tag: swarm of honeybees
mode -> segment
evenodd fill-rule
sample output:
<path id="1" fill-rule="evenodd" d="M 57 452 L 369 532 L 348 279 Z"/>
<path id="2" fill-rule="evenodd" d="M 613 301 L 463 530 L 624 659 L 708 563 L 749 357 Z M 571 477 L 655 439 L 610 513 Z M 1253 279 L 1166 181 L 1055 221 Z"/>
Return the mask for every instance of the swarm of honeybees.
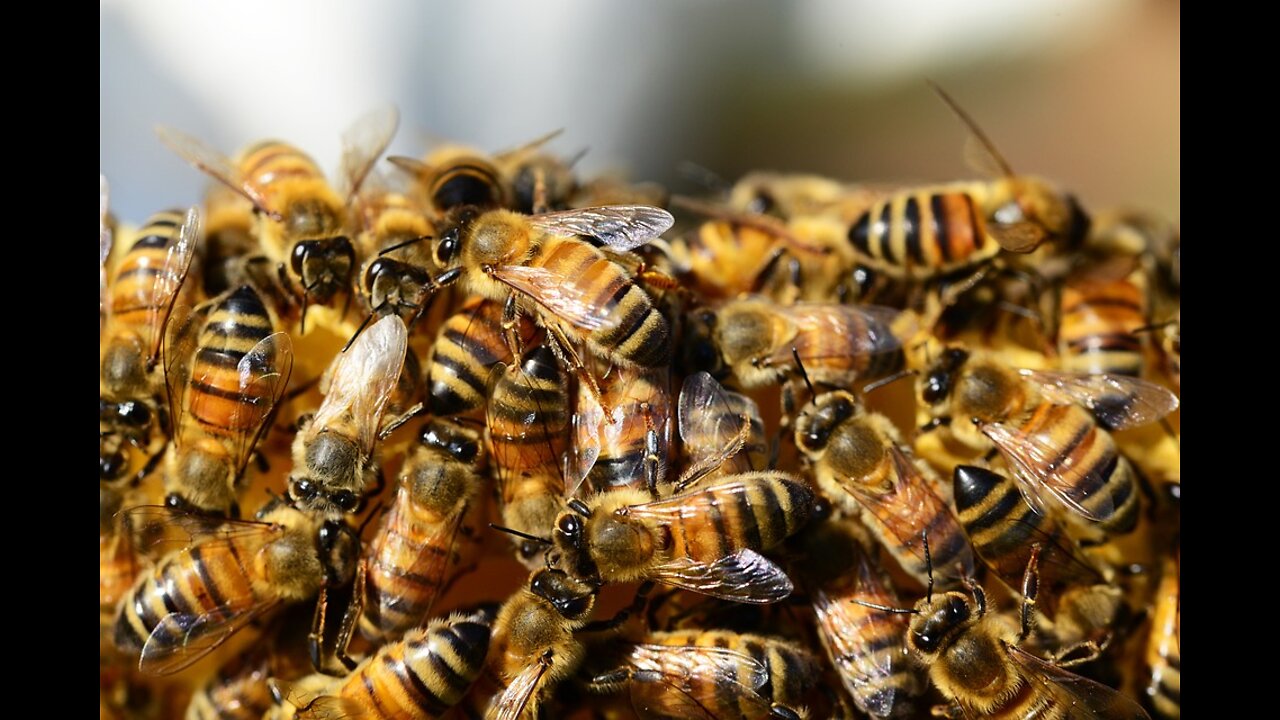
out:
<path id="1" fill-rule="evenodd" d="M 971 132 L 990 179 L 912 188 L 758 172 L 687 198 L 614 177 L 584 178 L 542 138 L 504 153 L 442 146 L 419 158 L 381 158 L 399 125 L 394 109 L 372 111 L 346 131 L 340 176 L 328 179 L 304 151 L 279 140 L 256 143 L 231 159 L 184 133 L 162 127 L 159 140 L 214 181 L 201 207 L 158 212 L 134 231 L 114 223 L 102 179 L 100 374 L 100 701 L 102 718 L 773 718 L 1179 718 L 1179 238 L 1176 226 L 1136 211 L 1090 213 L 1050 181 L 1014 172 L 963 109 L 938 90 Z"/>

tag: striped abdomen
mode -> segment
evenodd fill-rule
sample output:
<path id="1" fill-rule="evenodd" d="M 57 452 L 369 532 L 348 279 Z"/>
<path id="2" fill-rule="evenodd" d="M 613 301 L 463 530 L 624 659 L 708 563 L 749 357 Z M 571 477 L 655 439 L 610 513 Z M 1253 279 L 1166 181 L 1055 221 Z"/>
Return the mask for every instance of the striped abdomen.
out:
<path id="1" fill-rule="evenodd" d="M 589 244 L 573 238 L 548 237 L 528 263 L 533 266 L 546 268 L 582 294 L 585 303 L 607 319 L 601 328 L 586 331 L 566 323 L 560 324 L 583 336 L 596 354 L 618 364 L 658 367 L 669 361 L 671 348 L 670 328 L 666 320 L 654 306 L 649 296 L 627 276 L 622 269 Z"/>
<path id="2" fill-rule="evenodd" d="M 679 518 L 668 526 L 671 538 L 668 552 L 670 557 L 687 557 L 697 562 L 711 563 L 745 549 L 764 551 L 776 545 L 802 527 L 813 512 L 814 494 L 804 485 L 779 472 L 764 471 L 738 474 L 703 489 L 664 502 L 678 502 L 684 510 Z"/>
<path id="3" fill-rule="evenodd" d="M 1034 545 L 1041 545 L 1038 563 L 1040 590 L 1036 605 L 1052 617 L 1062 590 L 1070 586 L 1101 582 L 1101 576 L 1094 572 L 1076 546 L 1052 516 L 1035 512 L 1024 500 L 1013 480 L 984 468 L 960 465 L 954 471 L 954 497 L 959 517 L 977 554 L 1007 586 L 1019 593 Z"/>
<path id="4" fill-rule="evenodd" d="M 382 647 L 374 656 L 357 667 L 337 691 L 338 696 L 364 711 L 363 717 L 380 720 L 426 720 L 439 717 L 461 700 L 482 669 L 489 648 L 490 627 L 476 618 L 453 618 L 434 621 L 426 628 L 410 631 L 402 641 Z"/>
<path id="5" fill-rule="evenodd" d="M 436 416 L 454 415 L 482 408 L 488 396 L 489 373 L 496 363 L 510 364 L 513 354 L 503 336 L 502 321 L 503 303 L 473 297 L 443 323 L 436 337 L 427 374 L 430 406 Z M 532 343 L 536 328 L 521 314 L 516 329 L 522 343 Z"/>
<path id="6" fill-rule="evenodd" d="M 803 360 L 804 368 L 813 382 L 833 388 L 848 388 L 856 380 L 868 380 L 886 377 L 902 369 L 905 362 L 904 353 L 886 324 L 880 319 L 866 313 L 851 311 L 849 307 L 816 303 L 802 303 L 781 310 L 796 328 L 796 334 L 785 342 L 787 352 L 793 347 Z"/>
<path id="7" fill-rule="evenodd" d="M 565 375 L 551 350 L 545 346 L 539 346 L 525 352 L 519 365 L 510 367 L 495 384 L 489 404 L 487 418 L 492 457 L 498 467 L 504 501 L 509 500 L 508 481 L 522 475 L 545 474 L 549 472 L 559 477 L 561 470 L 561 460 L 567 444 L 570 417 Z"/>
<path id="8" fill-rule="evenodd" d="M 655 485 L 665 483 L 670 442 L 672 408 L 666 386 L 667 371 L 618 367 L 600 381 L 602 408 L 585 382 L 579 385 L 578 401 L 573 418 L 575 455 L 579 457 L 589 450 L 597 454 L 586 477 L 587 486 L 576 493 L 580 497 L 622 487 L 648 490 L 648 476 L 652 475 Z"/>
<path id="9" fill-rule="evenodd" d="M 1135 331 L 1147 324 L 1145 279 L 1139 270 L 1126 277 L 1113 279 L 1085 278 L 1068 279 L 1062 290 L 1058 341 L 1062 370 L 1094 374 L 1107 373 L 1135 376 L 1141 375 L 1143 363 L 1143 345 Z"/>
<path id="10" fill-rule="evenodd" d="M 1090 513 L 1102 529 L 1109 533 L 1120 534 L 1132 531 L 1136 524 L 1138 512 L 1138 493 L 1134 472 L 1128 461 L 1120 454 L 1111 435 L 1099 427 L 1090 412 L 1076 405 L 1059 405 L 1043 402 L 1034 408 L 1023 422 L 1013 432 L 1012 443 L 1024 443 L 1029 447 L 1057 449 L 1056 456 L 1029 459 L 1033 466 L 1032 472 Z"/>
<path id="11" fill-rule="evenodd" d="M 653 633 L 645 638 L 646 645 L 639 645 L 631 653 L 630 664 L 640 670 L 651 669 L 668 678 L 688 681 L 689 695 L 710 710 L 711 717 L 769 718 L 767 706 L 745 694 L 740 684 L 724 684 L 719 672 L 689 672 L 690 661 L 684 654 L 697 651 L 683 648 L 710 647 L 731 650 L 753 659 L 767 670 L 767 680 L 757 691 L 764 701 L 795 709 L 813 705 L 813 694 L 822 682 L 818 661 L 813 654 L 796 644 L 776 638 L 725 631 L 685 630 Z M 739 669 L 738 683 L 750 686 L 749 668 L 744 664 Z M 653 700 L 659 703 L 671 690 L 661 685 L 654 687 Z"/>
<path id="12" fill-rule="evenodd" d="M 273 140 L 267 140 L 256 143 L 245 150 L 240 157 L 238 167 L 246 184 L 255 189 L 260 196 L 270 200 L 274 190 L 281 182 L 290 180 L 325 181 L 324 174 L 312 158 L 299 149 L 287 143 Z M 274 210 L 284 211 L 269 202 Z"/>
<path id="13" fill-rule="evenodd" d="M 448 162 L 433 175 L 427 188 L 427 193 L 434 210 L 441 214 L 451 209 L 463 206 L 472 206 L 480 208 L 506 208 L 510 203 L 510 194 L 505 183 L 498 170 L 494 165 L 479 157 L 464 156 Z"/>
<path id="14" fill-rule="evenodd" d="M 922 694 L 924 688 L 907 653 L 905 639 L 908 623 L 904 615 L 888 613 L 858 604 L 863 602 L 892 607 L 898 607 L 898 600 L 865 555 L 859 553 L 858 564 L 846 578 L 829 588 L 815 591 L 812 596 L 819 638 L 843 685 L 860 709 L 875 717 L 903 716 L 910 713 L 911 699 Z"/>
<path id="15" fill-rule="evenodd" d="M 187 411 L 205 433 L 223 437 L 254 435 L 265 420 L 263 414 L 275 406 L 269 385 L 264 382 L 243 390 L 237 365 L 254 346 L 273 332 L 272 322 L 260 298 L 249 286 L 241 286 L 214 308 L 200 333 L 192 365 L 192 375 L 186 399 Z"/>
<path id="16" fill-rule="evenodd" d="M 203 686 L 193 694 L 186 712 L 186 720 L 260 720 L 275 704 L 267 681 L 271 674 L 267 646 L 263 645 L 265 652 L 234 658 Z"/>
<path id="17" fill-rule="evenodd" d="M 863 263 L 894 277 L 912 280 L 924 280 L 964 268 L 976 266 L 993 258 L 1000 250 L 999 245 L 986 234 L 980 198 L 972 184 L 929 188 L 895 194 L 875 204 L 850 227 L 848 237 Z"/>
<path id="18" fill-rule="evenodd" d="M 169 300 L 155 295 L 154 288 L 167 259 L 169 250 L 179 238 L 179 231 L 184 221 L 184 212 L 177 210 L 167 210 L 153 214 L 140 230 L 137 239 L 115 268 L 109 288 L 109 298 L 112 335 L 129 330 L 143 337 L 155 314 L 165 310 L 156 303 Z"/>
<path id="19" fill-rule="evenodd" d="M 360 630 L 367 639 L 380 642 L 399 639 L 406 631 L 420 624 L 443 589 L 456 572 L 462 558 L 457 544 L 464 542 L 474 544 L 475 540 L 464 537 L 463 525 L 468 522 L 467 513 L 476 505 L 463 502 L 443 514 L 414 500 L 409 484 L 402 482 L 396 494 L 395 501 L 369 547 L 363 612 L 360 619 Z"/>
<path id="20" fill-rule="evenodd" d="M 171 555 L 140 579 L 130 595 L 121 602 L 115 624 L 114 640 L 116 647 L 124 653 L 137 656 L 165 616 L 175 613 L 197 616 L 212 613 L 220 615 L 248 613 L 260 605 L 278 599 L 274 596 L 262 596 L 258 590 L 262 587 L 252 575 L 257 560 L 249 548 L 237 546 L 236 542 L 211 542 L 199 544 Z M 151 639 L 161 647 L 175 647 L 190 643 L 199 644 L 198 631 L 189 638 L 175 625 L 170 631 Z M 219 630 L 221 626 L 215 623 L 211 630 Z"/>
<path id="21" fill-rule="evenodd" d="M 114 532 L 100 534 L 100 611 L 104 627 L 109 623 L 118 603 L 129 591 L 133 586 L 140 570 L 140 564 L 129 533 L 125 528 L 117 526 Z"/>
<path id="22" fill-rule="evenodd" d="M 1153 708 L 1160 717 L 1174 719 L 1180 718 L 1180 646 L 1178 573 L 1173 562 L 1166 560 L 1157 595 L 1152 627 L 1146 650 L 1146 661 L 1151 674 L 1146 691 Z"/>

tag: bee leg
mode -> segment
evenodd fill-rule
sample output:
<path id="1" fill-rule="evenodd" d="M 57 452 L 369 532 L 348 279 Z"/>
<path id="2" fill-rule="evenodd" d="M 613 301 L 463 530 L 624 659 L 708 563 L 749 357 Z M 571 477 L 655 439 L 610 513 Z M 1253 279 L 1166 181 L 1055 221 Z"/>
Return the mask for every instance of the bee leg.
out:
<path id="1" fill-rule="evenodd" d="M 932 707 L 930 713 L 932 717 L 947 718 L 953 720 L 960 720 L 966 716 L 958 705 L 951 703 L 952 704 L 936 705 Z"/>
<path id="2" fill-rule="evenodd" d="M 141 470 L 136 474 L 131 482 L 135 486 L 141 483 L 147 477 L 154 472 L 159 463 L 163 458 L 168 445 L 167 440 L 157 452 L 148 457 L 149 458 Z"/>
<path id="3" fill-rule="evenodd" d="M 658 477 L 661 461 L 658 434 L 654 426 L 651 409 L 648 403 L 642 403 L 642 410 L 646 423 L 645 446 L 645 456 L 643 462 L 643 469 L 646 485 L 651 498 L 655 500 L 659 499 L 658 486 Z"/>
<path id="4" fill-rule="evenodd" d="M 1054 653 L 1049 660 L 1059 667 L 1066 668 L 1088 663 L 1098 659 L 1110 644 L 1112 636 L 1108 634 L 1101 644 L 1093 640 L 1086 640 L 1068 646 Z M 1071 657 L 1077 653 L 1082 653 L 1077 657 Z"/>
<path id="5" fill-rule="evenodd" d="M 357 567 L 352 598 L 345 612 L 335 645 L 335 656 L 349 671 L 354 670 L 358 663 L 350 657 L 349 648 L 356 627 L 364 609 L 367 562 L 365 558 L 361 558 Z"/>
<path id="6" fill-rule="evenodd" d="M 256 449 L 253 453 L 254 462 L 260 473 L 268 473 L 270 470 L 270 464 L 265 454 L 264 454 Z"/>
<path id="7" fill-rule="evenodd" d="M 542 168 L 534 168 L 534 184 L 531 207 L 532 214 L 537 215 L 547 213 L 550 209 L 545 173 Z"/>
<path id="8" fill-rule="evenodd" d="M 522 340 L 516 329 L 518 322 L 517 296 L 513 293 L 508 295 L 504 303 L 501 321 L 501 329 L 504 340 L 513 358 L 519 358 L 523 353 Z"/>
<path id="9" fill-rule="evenodd" d="M 640 585 L 632 602 L 629 606 L 623 608 L 613 617 L 607 620 L 590 622 L 582 628 L 582 632 L 600 632 L 612 630 L 622 625 L 634 614 L 643 610 L 649 594 L 655 585 L 652 581 L 646 581 Z"/>
<path id="10" fill-rule="evenodd" d="M 1028 637 L 1032 628 L 1032 614 L 1038 594 L 1039 582 L 1038 564 L 1042 545 L 1036 542 L 1032 547 L 1029 559 L 1024 573 L 1021 590 L 1023 598 L 1020 615 L 1020 631 L 1017 641 L 1020 643 Z"/>
<path id="11" fill-rule="evenodd" d="M 324 666 L 323 659 L 323 641 L 326 622 L 328 593 L 327 585 L 322 585 L 316 603 L 311 629 L 308 635 L 308 651 L 313 669 L 320 673 L 331 674 Z"/>
<path id="12" fill-rule="evenodd" d="M 589 370 L 579 354 L 574 350 L 573 345 L 562 329 L 550 324 L 546 327 L 554 339 L 553 348 L 558 348 L 558 354 L 566 364 L 572 368 L 582 382 L 586 384 L 593 397 L 602 410 L 606 421 L 610 424 L 616 424 L 617 420 L 612 413 L 612 408 L 604 402 L 602 392 L 595 377 Z"/>
<path id="13" fill-rule="evenodd" d="M 794 710 L 789 707 L 775 703 L 770 705 L 769 717 L 781 720 L 801 720 L 801 716 Z"/>
<path id="14" fill-rule="evenodd" d="M 425 406 L 423 402 L 419 402 L 400 415 L 385 420 L 382 428 L 378 434 L 379 440 L 384 440 L 402 425 L 425 411 Z"/>

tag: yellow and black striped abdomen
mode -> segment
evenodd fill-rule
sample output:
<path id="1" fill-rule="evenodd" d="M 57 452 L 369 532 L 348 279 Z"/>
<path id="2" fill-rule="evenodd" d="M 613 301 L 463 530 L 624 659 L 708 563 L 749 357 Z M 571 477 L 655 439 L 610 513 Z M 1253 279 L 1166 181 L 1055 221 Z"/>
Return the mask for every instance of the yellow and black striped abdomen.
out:
<path id="1" fill-rule="evenodd" d="M 511 350 L 503 336 L 502 321 L 502 303 L 472 297 L 460 311 L 449 317 L 441 326 L 434 344 L 427 376 L 431 409 L 436 416 L 455 415 L 482 408 L 488 396 L 489 371 L 498 363 L 510 364 L 512 357 Z M 534 329 L 523 316 L 518 320 L 517 331 L 525 343 L 533 340 Z"/>
<path id="2" fill-rule="evenodd" d="M 1180 717 L 1180 650 L 1179 585 L 1177 566 L 1171 561 L 1166 561 L 1157 595 L 1152 627 L 1145 654 L 1146 663 L 1150 670 L 1150 676 L 1146 691 L 1152 707 L 1160 717 L 1175 720 Z"/>
<path id="3" fill-rule="evenodd" d="M 1057 405 L 1045 402 L 1036 406 L 1017 430 L 1013 442 L 1026 442 L 1037 448 L 1054 449 L 1057 453 L 1033 460 L 1032 472 L 1066 498 L 1088 511 L 1096 520 L 1100 528 L 1109 533 L 1122 534 L 1133 530 L 1137 522 L 1138 500 L 1137 485 L 1133 469 L 1120 453 L 1111 435 L 1098 426 L 1091 413 L 1076 405 Z"/>
<path id="4" fill-rule="evenodd" d="M 274 186 L 282 181 L 293 179 L 324 180 L 323 173 L 311 157 L 299 149 L 283 141 L 267 140 L 256 143 L 245 150 L 241 156 L 238 165 L 246 184 L 254 188 L 261 197 L 270 198 Z M 271 208 L 277 210 L 282 208 Z"/>
<path id="5" fill-rule="evenodd" d="M 179 231 L 184 221 L 184 213 L 178 210 L 167 210 L 153 214 L 140 230 L 137 239 L 115 269 L 110 286 L 111 334 L 127 330 L 142 334 L 151 322 L 154 313 L 162 309 L 155 303 L 168 299 L 156 297 L 154 290 L 156 281 L 160 277 L 170 250 L 179 237 Z"/>
<path id="6" fill-rule="evenodd" d="M 1067 281 L 1062 290 L 1058 339 L 1062 370 L 1094 374 L 1107 373 L 1137 376 L 1141 374 L 1143 363 L 1143 347 L 1138 335 L 1133 332 L 1146 324 L 1145 282 L 1139 272 L 1128 277 L 1106 280 L 1085 278 Z"/>
<path id="7" fill-rule="evenodd" d="M 428 628 L 412 631 L 400 642 L 384 646 L 370 659 L 357 668 L 341 687 L 338 695 L 354 702 L 367 713 L 366 717 L 382 720 L 427 720 L 439 717 L 461 700 L 482 669 L 489 646 L 490 632 L 488 625 L 476 618 L 454 618 L 433 622 Z"/>
<path id="8" fill-rule="evenodd" d="M 249 655 L 235 658 L 215 676 L 193 694 L 186 713 L 186 720 L 259 720 L 275 705 L 268 681 L 270 674 L 269 649 L 264 644 L 259 651 L 254 651 Z"/>
<path id="9" fill-rule="evenodd" d="M 569 413 L 566 377 L 552 351 L 547 346 L 538 346 L 528 351 L 522 356 L 520 365 L 509 368 L 495 384 L 490 401 L 487 416 L 492 457 L 499 468 L 499 476 L 504 478 L 527 471 L 553 469 L 558 474 L 562 457 L 568 440 Z"/>
<path id="10" fill-rule="evenodd" d="M 114 639 L 116 647 L 124 653 L 136 656 L 150 639 L 161 647 L 176 647 L 196 641 L 176 625 L 151 637 L 163 619 L 170 614 L 197 616 L 213 613 L 230 614 L 246 613 L 261 602 L 269 602 L 275 598 L 259 598 L 251 572 L 255 562 L 249 549 L 232 542 L 201 543 L 171 555 L 142 577 L 131 593 L 122 600 L 116 617 Z"/>
<path id="11" fill-rule="evenodd" d="M 767 670 L 767 679 L 757 692 L 766 701 L 796 709 L 810 704 L 812 692 L 821 682 L 818 658 L 798 645 L 780 639 L 727 631 L 684 630 L 654 633 L 646 638 L 646 643 L 667 648 L 687 648 L 706 647 L 726 649 L 749 657 Z M 762 709 L 758 700 L 744 695 L 740 685 L 751 685 L 750 669 L 744 664 L 739 668 L 738 684 L 724 685 L 720 674 L 705 672 L 689 674 L 689 661 L 681 655 L 695 650 L 665 650 L 640 646 L 633 653 L 633 664 L 639 667 L 658 667 L 664 676 L 689 680 L 690 694 L 706 707 L 716 709 L 710 714 L 715 717 L 759 717 Z"/>
<path id="12" fill-rule="evenodd" d="M 629 278 L 623 270 L 590 245 L 575 239 L 549 238 L 530 261 L 531 265 L 543 267 L 563 278 L 565 283 L 575 285 L 585 303 L 607 319 L 601 327 L 586 333 L 586 339 L 596 353 L 616 363 L 658 368 L 670 358 L 670 332 L 668 322 L 654 306 L 649 296 Z"/>
<path id="13" fill-rule="evenodd" d="M 679 498 L 681 506 L 686 509 L 679 520 L 669 526 L 671 535 L 670 556 L 687 557 L 698 562 L 711 563 L 745 549 L 764 551 L 776 545 L 802 527 L 812 513 L 815 498 L 809 488 L 780 472 L 765 471 L 740 474 L 719 480 L 715 484 Z"/>
<path id="14" fill-rule="evenodd" d="M 271 318 L 258 295 L 249 286 L 242 286 L 223 300 L 213 309 L 200 334 L 192 363 L 192 375 L 186 400 L 188 412 L 204 431 L 217 436 L 234 437 L 256 432 L 264 419 L 262 414 L 274 405 L 271 389 L 266 383 L 242 389 L 238 363 L 261 341 L 273 333 Z"/>
<path id="15" fill-rule="evenodd" d="M 506 208 L 510 203 L 510 194 L 497 168 L 482 158 L 474 157 L 461 157 L 441 167 L 431 178 L 426 192 L 434 209 L 438 214 L 463 206 L 473 206 L 479 208 Z"/>
<path id="16" fill-rule="evenodd" d="M 848 237 L 863 263 L 894 277 L 911 280 L 923 280 L 986 262 L 999 252 L 999 246 L 986 235 L 980 202 L 973 192 L 963 186 L 925 188 L 896 194 L 875 204 L 850 227 Z"/>

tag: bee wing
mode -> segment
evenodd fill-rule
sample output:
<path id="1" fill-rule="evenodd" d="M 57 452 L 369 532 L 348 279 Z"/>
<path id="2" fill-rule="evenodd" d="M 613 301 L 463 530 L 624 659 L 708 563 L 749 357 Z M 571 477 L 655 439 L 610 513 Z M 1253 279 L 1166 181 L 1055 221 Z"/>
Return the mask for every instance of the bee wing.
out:
<path id="1" fill-rule="evenodd" d="M 566 478 L 572 485 L 569 497 L 580 497 L 584 482 L 595 465 L 600 453 L 603 435 L 610 427 L 605 418 L 605 411 L 594 394 L 583 389 L 577 394 L 577 404 L 572 415 L 573 437 L 570 456 L 567 460 Z"/>
<path id="2" fill-rule="evenodd" d="M 763 441 L 763 422 L 757 404 L 750 398 L 727 390 L 704 370 L 685 379 L 678 401 L 678 427 L 680 436 L 690 460 L 690 466 L 678 485 L 685 487 L 695 479 L 714 470 L 735 457 L 742 459 L 728 470 L 735 472 L 761 469 L 752 467 L 749 455 L 740 452 L 748 442 L 759 446 Z"/>
<path id="3" fill-rule="evenodd" d="M 616 321 L 605 306 L 594 304 L 596 294 L 586 286 L 562 275 L 541 267 L 506 265 L 492 269 L 493 277 L 520 293 L 524 294 L 548 310 L 552 315 L 577 327 L 588 330 L 596 330 Z"/>
<path id="4" fill-rule="evenodd" d="M 109 203 L 109 192 L 108 183 L 104 175 L 100 175 L 100 317 L 105 323 L 106 301 L 107 265 L 113 245 L 113 234 L 107 223 L 107 219 Z M 100 334 L 104 327 L 100 327 Z"/>
<path id="5" fill-rule="evenodd" d="M 918 469 L 897 445 L 890 445 L 889 450 L 895 469 L 895 487 L 888 495 L 863 491 L 851 485 L 845 486 L 859 501 L 898 541 L 901 547 L 906 548 L 921 564 L 925 562 L 921 533 L 924 529 L 919 520 L 936 518 L 943 513 L 950 513 L 944 502 L 928 489 L 927 483 Z M 954 578 L 954 571 L 949 568 L 935 568 L 936 572 Z"/>
<path id="6" fill-rule="evenodd" d="M 187 210 L 184 222 L 180 229 L 178 238 L 169 248 L 164 262 L 153 282 L 146 290 L 144 301 L 151 308 L 145 339 L 145 348 L 151 359 L 158 359 L 166 326 L 179 291 L 188 273 L 195 251 L 195 246 L 200 234 L 200 220 L 198 211 L 194 208 Z"/>
<path id="7" fill-rule="evenodd" d="M 555 658 L 546 655 L 527 665 L 513 680 L 503 693 L 491 705 L 485 716 L 487 720 L 519 720 L 523 715 L 528 702 L 539 689 L 543 677 L 551 668 Z"/>
<path id="8" fill-rule="evenodd" d="M 235 520 L 156 505 L 134 506 L 120 511 L 120 515 L 138 540 L 139 551 L 156 557 L 175 550 L 184 552 L 198 544 L 208 542 L 223 543 L 236 542 L 246 545 L 259 546 L 277 538 L 284 532 L 279 526 L 270 523 L 248 520 Z"/>
<path id="9" fill-rule="evenodd" d="M 340 720 L 371 719 L 370 715 L 354 701 L 340 697 L 307 692 L 293 683 L 272 678 L 267 681 L 273 696 L 296 707 L 298 712 L 292 717 L 308 720 Z"/>
<path id="10" fill-rule="evenodd" d="M 408 344 L 408 331 L 402 319 L 394 314 L 385 317 L 361 334 L 350 347 L 336 357 L 330 375 L 327 393 L 321 406 L 314 416 L 314 426 L 321 429 L 349 415 L 350 421 L 357 429 L 359 444 L 366 454 L 371 452 L 379 430 L 379 424 L 387 403 L 398 382 L 405 358 Z"/>
<path id="11" fill-rule="evenodd" d="M 1118 691 L 1075 674 L 1035 656 L 1013 645 L 1005 643 L 1004 648 L 1009 657 L 1020 669 L 1029 682 L 1040 685 L 1061 700 L 1067 713 L 1063 716 L 1066 720 L 1087 720 L 1100 717 L 1115 718 L 1149 719 L 1148 715 L 1137 702 Z"/>
<path id="12" fill-rule="evenodd" d="M 664 718 L 696 718 L 700 720 L 728 720 L 713 713 L 710 708 L 724 707 L 726 694 L 733 698 L 734 711 L 744 700 L 767 715 L 771 702 L 758 692 L 769 679 L 768 669 L 757 660 L 740 652 L 718 647 L 646 645 L 639 645 L 632 654 L 643 659 L 632 664 L 639 672 L 632 675 L 629 685 L 632 704 L 638 716 L 646 720 Z M 663 658 L 661 663 L 648 661 L 648 657 Z"/>
<path id="13" fill-rule="evenodd" d="M 744 549 L 708 564 L 685 557 L 675 558 L 652 569 L 648 577 L 653 580 L 728 601 L 756 604 L 768 604 L 783 600 L 792 593 L 794 586 L 783 570 L 767 558 L 751 549 Z"/>
<path id="14" fill-rule="evenodd" d="M 379 157 L 389 145 L 398 127 L 399 115 L 396 107 L 389 105 L 371 111 L 357 119 L 342 135 L 342 155 L 340 165 L 343 197 L 351 198 L 355 196 Z"/>
<path id="15" fill-rule="evenodd" d="M 493 155 L 494 159 L 500 162 L 506 162 L 514 160 L 532 151 L 537 150 L 564 133 L 564 128 L 559 128 L 551 131 L 545 134 L 516 147 L 497 152 Z"/>
<path id="16" fill-rule="evenodd" d="M 1088 374 L 1021 369 L 1019 373 L 1024 377 L 1037 383 L 1045 396 L 1052 402 L 1064 404 L 1078 404 L 1089 410 L 1107 430 L 1124 430 L 1159 420 L 1175 410 L 1179 404 L 1177 396 L 1162 386 L 1142 379 L 1112 374 Z"/>
<path id="17" fill-rule="evenodd" d="M 253 602 L 251 597 L 238 598 L 225 598 L 226 603 L 206 613 L 172 613 L 162 618 L 148 638 L 142 649 L 139 664 L 140 671 L 149 675 L 168 675 L 181 671 L 203 658 L 250 622 L 276 606 L 279 601 Z"/>
<path id="18" fill-rule="evenodd" d="M 579 235 L 597 238 L 605 244 L 620 250 L 631 250 L 659 237 L 674 225 L 674 217 L 663 209 L 641 205 L 615 205 L 553 212 L 529 217 L 528 222 L 538 229 L 550 234 L 561 236 Z"/>
<path id="19" fill-rule="evenodd" d="M 906 622 L 899 616 L 876 611 L 863 615 L 850 613 L 848 607 L 851 603 L 847 600 L 835 600 L 820 589 L 814 592 L 812 601 L 819 627 L 825 636 L 841 678 L 854 687 L 872 690 L 885 687 L 888 680 L 895 674 L 894 655 L 888 652 L 876 652 L 868 648 L 859 648 L 857 638 L 850 643 L 849 638 L 880 636 L 879 632 L 873 633 L 870 626 L 884 624 L 898 627 L 895 634 L 900 634 L 906 631 Z M 893 703 L 896 693 L 881 693 L 883 707 L 867 708 L 876 711 L 877 717 L 890 717 L 893 709 Z M 860 577 L 871 571 L 865 558 L 860 561 Z M 909 664 L 904 645 L 900 666 Z"/>
<path id="20" fill-rule="evenodd" d="M 899 312 L 890 308 L 867 305 L 859 306 L 801 303 L 780 309 L 795 325 L 798 331 L 811 337 L 838 337 L 845 341 L 837 357 L 872 356 L 901 351 L 902 342 L 889 328 Z M 794 364 L 791 345 L 783 343 L 769 360 L 774 364 Z M 802 347 L 797 347 L 801 361 L 830 359 L 826 356 L 816 355 Z"/>
<path id="21" fill-rule="evenodd" d="M 184 437 L 183 428 L 186 417 L 185 408 L 185 392 L 191 380 L 191 369 L 200 332 L 204 325 L 212 308 L 212 303 L 205 303 L 195 309 L 185 306 L 174 307 L 166 330 L 162 351 L 162 357 L 167 401 L 173 442 L 180 447 Z"/>
<path id="22" fill-rule="evenodd" d="M 1013 471 L 1013 476 L 1029 505 L 1040 514 L 1045 514 L 1046 502 L 1041 491 L 1046 491 L 1082 517 L 1094 521 L 1102 521 L 1111 516 L 1114 506 L 1109 494 L 1096 500 L 1098 506 L 1092 510 L 1085 506 L 1080 491 L 1062 477 L 1058 470 L 1068 470 L 1060 465 L 1061 448 L 1049 438 L 1041 434 L 1029 435 L 1018 432 L 999 422 L 982 425 L 982 431 L 999 449 Z"/>
<path id="23" fill-rule="evenodd" d="M 548 409 L 544 409 L 544 394 L 538 391 L 532 381 L 524 382 L 523 361 L 528 355 L 527 351 L 525 356 L 509 367 L 502 363 L 497 363 L 491 371 L 489 386 L 490 401 L 486 406 L 486 422 L 491 438 L 496 428 L 502 428 L 503 434 L 517 438 L 525 438 L 528 429 L 539 423 L 545 423 Z M 522 449 L 516 449 L 511 442 L 495 442 L 490 445 L 500 490 L 514 478 L 510 477 L 508 469 L 514 467 L 523 467 L 526 471 L 540 468 L 554 471 L 563 483 L 565 468 L 561 454 L 552 442 L 528 444 Z M 505 386 L 504 392 L 518 393 L 537 411 L 525 413 L 518 422 L 498 414 L 498 403 L 491 402 L 498 379 L 506 372 L 518 373 L 522 381 Z M 521 452 L 532 456 L 536 451 L 536 460 L 520 457 Z M 508 451 L 515 455 L 509 458 Z"/>
<path id="24" fill-rule="evenodd" d="M 250 201 L 259 209 L 269 214 L 274 219 L 278 221 L 283 217 L 274 209 L 267 207 L 265 200 L 253 187 L 245 182 L 242 174 L 231 160 L 199 139 L 172 128 L 161 125 L 156 127 L 155 131 L 161 142 L 185 161 Z"/>
<path id="25" fill-rule="evenodd" d="M 268 426 L 276 408 L 286 389 L 293 366 L 293 351 L 291 339 L 286 332 L 276 332 L 259 341 L 237 364 L 239 394 L 241 399 L 232 414 L 231 425 L 237 432 L 232 438 L 234 449 L 233 456 L 236 478 L 240 477 L 256 444 Z"/>
<path id="26" fill-rule="evenodd" d="M 444 568 L 452 561 L 457 538 L 468 510 L 466 505 L 461 506 L 453 517 L 446 517 L 421 533 L 389 532 L 389 528 L 415 526 L 421 529 L 421 524 L 412 519 L 410 492 L 407 486 L 401 485 L 392 506 L 379 533 L 379 538 L 370 545 L 369 573 L 399 572 L 395 567 L 384 570 L 381 559 L 412 555 L 414 559 L 407 570 L 421 580 L 435 579 L 431 602 L 437 599 L 448 578 Z M 390 593 L 380 593 L 377 599 L 380 611 L 379 616 L 384 616 L 406 603 L 406 598 Z M 429 617 L 431 605 L 429 604 L 420 610 L 423 618 Z"/>

